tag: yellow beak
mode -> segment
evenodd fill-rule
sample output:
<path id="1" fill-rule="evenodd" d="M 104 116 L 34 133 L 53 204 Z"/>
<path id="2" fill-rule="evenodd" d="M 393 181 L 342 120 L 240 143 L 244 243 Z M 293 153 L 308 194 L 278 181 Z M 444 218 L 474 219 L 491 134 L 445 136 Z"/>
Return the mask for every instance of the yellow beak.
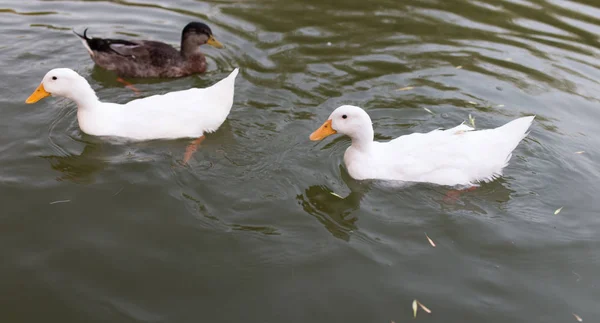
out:
<path id="1" fill-rule="evenodd" d="M 333 120 L 329 119 L 319 128 L 310 135 L 310 140 L 314 141 L 318 141 L 323 139 L 329 136 L 337 133 L 337 131 L 332 128 L 332 121 Z"/>
<path id="2" fill-rule="evenodd" d="M 207 40 L 207 44 L 220 49 L 224 47 L 223 44 L 218 41 L 211 35 L 209 39 Z"/>
<path id="3" fill-rule="evenodd" d="M 27 98 L 25 102 L 28 104 L 31 104 L 51 95 L 51 93 L 47 92 L 44 87 L 42 83 L 41 83 L 33 93 Z"/>

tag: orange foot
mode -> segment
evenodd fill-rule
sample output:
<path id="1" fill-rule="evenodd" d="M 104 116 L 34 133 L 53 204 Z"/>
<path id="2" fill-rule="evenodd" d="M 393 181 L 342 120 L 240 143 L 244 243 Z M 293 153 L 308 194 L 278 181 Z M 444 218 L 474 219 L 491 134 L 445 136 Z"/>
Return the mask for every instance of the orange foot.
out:
<path id="1" fill-rule="evenodd" d="M 457 202 L 459 198 L 462 193 L 474 191 L 477 187 L 478 186 L 473 186 L 468 188 L 460 190 L 452 190 L 448 191 L 443 199 L 444 202 L 449 204 L 453 204 Z"/>
<path id="2" fill-rule="evenodd" d="M 184 166 L 191 158 L 193 154 L 197 149 L 200 144 L 204 141 L 205 137 L 204 135 L 194 140 L 191 144 L 186 147 L 186 151 L 184 157 L 183 162 Z"/>
<path id="3" fill-rule="evenodd" d="M 118 76 L 117 81 L 123 84 L 128 88 L 135 92 L 135 93 L 138 97 L 140 95 L 140 91 L 132 85 L 132 84 Z"/>

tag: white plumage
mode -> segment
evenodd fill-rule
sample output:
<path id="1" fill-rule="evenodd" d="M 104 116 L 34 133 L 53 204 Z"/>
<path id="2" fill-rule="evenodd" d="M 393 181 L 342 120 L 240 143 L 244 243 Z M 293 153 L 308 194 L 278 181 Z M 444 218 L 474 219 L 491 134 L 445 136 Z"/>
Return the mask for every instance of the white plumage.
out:
<path id="1" fill-rule="evenodd" d="M 341 106 L 332 113 L 327 122 L 311 135 L 311 140 L 320 140 L 331 134 L 338 133 L 348 135 L 352 140 L 352 144 L 345 152 L 344 161 L 350 175 L 357 180 L 371 179 L 394 180 L 413 182 L 427 182 L 442 185 L 473 185 L 478 182 L 490 181 L 502 175 L 503 168 L 507 166 L 513 151 L 526 134 L 535 116 L 522 117 L 497 128 L 476 131 L 465 124 L 446 130 L 436 130 L 426 133 L 415 133 L 399 137 L 388 142 L 373 142 L 373 131 L 371 119 L 363 109 L 353 106 Z"/>
<path id="2" fill-rule="evenodd" d="M 82 131 L 90 135 L 123 137 L 135 140 L 167 139 L 200 137 L 205 133 L 216 131 L 227 118 L 233 103 L 235 79 L 239 71 L 237 67 L 230 75 L 208 88 L 195 88 L 137 99 L 124 104 L 108 103 L 99 101 L 95 93 L 87 81 L 73 70 L 65 68 L 59 68 L 49 71 L 36 91 L 28 98 L 27 103 L 33 103 L 51 94 L 66 97 L 76 102 L 78 109 L 77 114 L 79 125 Z"/>

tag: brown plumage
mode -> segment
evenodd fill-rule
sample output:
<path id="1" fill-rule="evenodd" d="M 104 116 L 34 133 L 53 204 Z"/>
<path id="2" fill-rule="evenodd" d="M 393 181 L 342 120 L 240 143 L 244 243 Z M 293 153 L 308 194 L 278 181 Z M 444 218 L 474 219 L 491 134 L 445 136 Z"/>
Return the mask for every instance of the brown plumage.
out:
<path id="1" fill-rule="evenodd" d="M 82 35 L 75 33 L 82 41 L 94 62 L 101 67 L 114 72 L 122 77 L 147 78 L 176 78 L 206 72 L 206 59 L 199 49 L 201 45 L 208 44 L 218 48 L 223 48 L 222 44 L 215 39 L 210 28 L 206 24 L 199 22 L 190 22 L 182 31 L 180 51 L 165 43 L 145 40 L 131 40 L 92 38 L 87 38 L 87 28 Z"/>

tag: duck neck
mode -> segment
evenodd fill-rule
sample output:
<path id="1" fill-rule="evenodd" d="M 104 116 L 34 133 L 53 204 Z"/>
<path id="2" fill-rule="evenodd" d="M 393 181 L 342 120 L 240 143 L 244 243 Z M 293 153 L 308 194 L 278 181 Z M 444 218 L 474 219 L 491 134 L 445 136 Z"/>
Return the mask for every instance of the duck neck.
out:
<path id="1" fill-rule="evenodd" d="M 196 43 L 192 41 L 191 37 L 186 37 L 188 38 L 182 38 L 180 50 L 181 54 L 181 56 L 185 59 L 201 54 L 200 50 Z"/>
<path id="2" fill-rule="evenodd" d="M 99 101 L 97 95 L 86 80 L 82 78 L 83 82 L 79 82 L 73 85 L 69 92 L 64 96 L 72 100 L 77 104 L 78 108 L 83 110 L 91 108 L 96 105 Z"/>
<path id="3" fill-rule="evenodd" d="M 365 152 L 369 151 L 373 143 L 374 137 L 374 132 L 372 126 L 367 127 L 362 127 L 359 131 L 355 133 L 350 136 L 352 141 L 352 147 L 359 151 Z"/>

